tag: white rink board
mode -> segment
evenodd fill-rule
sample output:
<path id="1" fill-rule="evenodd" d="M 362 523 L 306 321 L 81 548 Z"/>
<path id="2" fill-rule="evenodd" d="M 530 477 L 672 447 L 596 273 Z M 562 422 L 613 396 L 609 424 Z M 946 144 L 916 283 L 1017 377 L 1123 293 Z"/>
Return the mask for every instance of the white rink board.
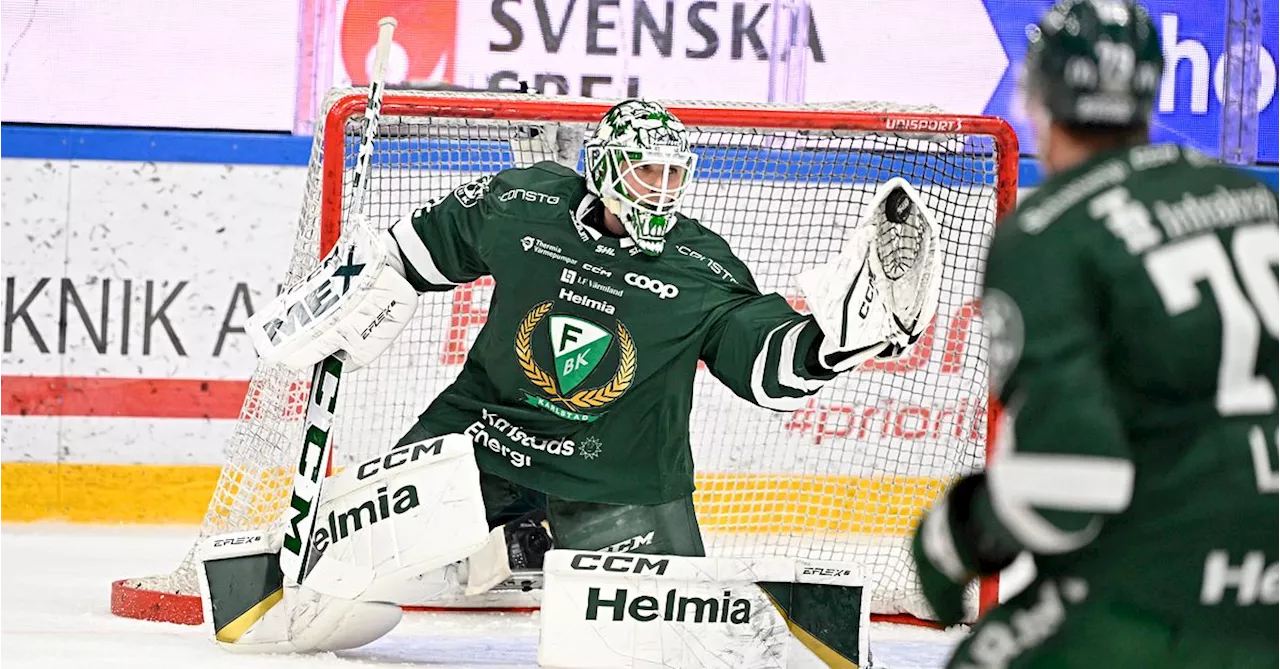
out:
<path id="1" fill-rule="evenodd" d="M 274 295 L 293 245 L 293 225 L 302 202 L 305 169 L 296 167 L 168 163 L 3 159 L 3 277 L 13 283 L 14 309 L 32 295 L 42 278 L 49 280 L 25 309 L 45 347 L 44 352 L 21 320 L 13 324 L 12 344 L 5 347 L 2 361 L 5 375 L 242 379 L 249 375 L 256 360 L 246 335 L 229 333 L 217 352 L 218 334 L 224 323 L 242 327 L 249 314 L 242 296 L 232 303 L 240 283 L 255 307 Z M 100 352 L 80 314 L 60 284 L 65 278 L 80 299 L 105 350 Z M 57 335 L 62 303 L 68 303 L 66 337 Z M 126 303 L 124 281 L 131 283 Z"/>
<path id="2" fill-rule="evenodd" d="M 274 292 L 287 264 L 306 171 L 301 167 L 3 159 L 5 279 L 13 284 L 11 311 L 30 296 L 42 278 L 49 280 L 25 309 L 46 350 L 42 352 L 21 317 L 14 320 L 2 363 L 5 376 L 248 380 L 255 363 L 246 336 L 233 330 Z M 855 439 L 873 444 L 882 437 L 892 437 L 901 457 L 930 462 L 926 454 L 950 447 L 957 433 L 983 429 L 976 406 L 937 406 L 928 390 L 893 395 L 859 407 L 818 403 L 795 415 L 752 408 L 704 373 L 697 382 L 704 399 L 695 409 L 693 438 L 698 459 L 733 464 L 735 471 L 813 471 L 836 440 Z M 4 417 L 4 460 L 140 463 L 220 464 L 231 419 Z M 742 182 L 703 183 L 704 202 L 690 201 L 691 216 L 703 208 L 752 212 L 753 236 L 765 235 L 775 218 L 752 202 L 790 203 L 807 215 L 800 227 L 787 228 L 787 237 L 817 244 L 807 256 L 835 247 L 850 222 L 847 204 L 857 186 L 844 195 L 834 189 L 801 193 L 774 186 L 743 193 Z M 446 379 L 457 371 L 448 347 L 464 347 L 479 330 L 432 327 L 422 332 L 423 340 L 401 342 L 421 364 L 446 364 Z M 407 399 L 397 410 L 380 417 L 362 443 L 391 443 L 442 384 L 401 389 Z M 795 270 L 731 237 L 763 289 L 790 293 L 789 277 Z M 945 295 L 929 366 L 940 364 L 947 330 L 955 319 L 975 343 L 979 322 L 956 318 L 963 305 L 977 296 L 965 292 Z M 469 297 L 458 294 L 429 296 L 447 306 L 483 309 L 487 291 L 481 288 Z M 733 431 L 771 435 L 770 449 L 724 441 L 732 425 Z M 874 383 L 886 372 L 858 372 L 859 383 Z M 976 272 L 973 258 L 947 272 Z M 993 201 L 986 193 L 970 195 L 975 207 Z M 403 203 L 379 216 L 397 216 L 413 207 Z M 59 337 L 58 319 L 66 308 L 66 337 Z M 71 296 L 78 297 L 90 320 L 85 324 Z M 130 300 L 123 296 L 125 280 L 130 282 Z M 714 454 L 703 451 L 705 444 L 717 444 Z M 460 184 L 470 175 L 451 173 Z"/>
<path id="3" fill-rule="evenodd" d="M 32 462 L 76 464 L 216 465 L 224 462 L 223 449 L 233 433 L 235 421 L 197 418 L 126 418 L 95 416 L 38 416 L 18 417 L 6 416 L 0 424 L 0 460 L 7 462 Z"/>

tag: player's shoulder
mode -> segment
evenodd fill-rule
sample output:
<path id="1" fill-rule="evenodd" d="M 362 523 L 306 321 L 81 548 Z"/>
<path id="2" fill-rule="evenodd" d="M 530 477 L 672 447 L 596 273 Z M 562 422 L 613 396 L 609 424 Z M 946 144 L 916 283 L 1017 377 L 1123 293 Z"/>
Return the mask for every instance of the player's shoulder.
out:
<path id="1" fill-rule="evenodd" d="M 997 228 L 988 263 L 996 266 L 1043 267 L 1087 257 L 1096 260 L 1132 257 L 1193 232 L 1277 219 L 1276 194 L 1254 176 L 1176 144 L 1150 144 L 1122 149 L 1097 156 L 1079 167 L 1051 179 L 1021 203 L 1014 215 Z"/>
<path id="2" fill-rule="evenodd" d="M 1206 194 L 1245 190 L 1265 198 L 1275 199 L 1275 194 L 1257 177 L 1242 169 L 1226 164 L 1188 147 L 1171 144 L 1160 144 L 1132 148 L 1127 154 L 1132 173 L 1126 184 L 1135 199 L 1149 206 L 1186 197 L 1196 198 Z"/>
<path id="3" fill-rule="evenodd" d="M 709 282 L 726 286 L 755 285 L 750 272 L 725 239 L 695 218 L 679 214 L 677 222 L 668 235 L 664 254 L 669 262 L 687 266 L 694 275 L 705 276 Z"/>
<path id="4" fill-rule="evenodd" d="M 1127 182 L 1134 172 L 1127 151 L 1111 151 L 1089 160 L 1077 167 L 1047 178 L 1031 192 L 1023 197 L 1013 215 L 997 228 L 997 238 L 1014 239 L 1026 236 L 1037 236 L 1070 233 L 1066 229 L 1073 226 L 1065 225 L 1074 219 L 1087 217 L 1088 203 L 1097 196 Z"/>
<path id="5" fill-rule="evenodd" d="M 1123 207 L 1128 195 L 1115 190 L 1128 184 L 1134 172 L 1127 149 L 1105 152 L 1073 168 L 1047 178 L 1031 192 L 1023 195 L 1013 214 L 997 224 L 987 261 L 988 283 L 1012 271 L 1016 276 L 1025 271 L 1076 263 L 1080 257 L 1094 254 L 1097 235 L 1106 235 L 1106 227 L 1099 222 L 1107 217 L 1101 210 Z"/>
<path id="6" fill-rule="evenodd" d="M 1131 252 L 1143 252 L 1162 243 L 1173 243 L 1185 237 L 1213 231 L 1262 224 L 1275 226 L 1280 209 L 1276 191 L 1253 174 L 1234 166 L 1224 164 L 1189 149 L 1183 148 L 1183 161 L 1164 170 L 1136 174 L 1130 188 L 1133 199 L 1142 203 L 1161 239 L 1144 244 L 1126 244 Z M 1111 230 L 1119 237 L 1124 237 L 1124 231 Z"/>
<path id="7" fill-rule="evenodd" d="M 552 161 L 544 161 L 525 168 L 510 168 L 497 173 L 484 187 L 484 200 L 491 211 L 499 213 L 512 213 L 528 219 L 561 218 L 566 209 L 577 204 L 587 192 L 585 179 L 572 169 Z"/>
<path id="8" fill-rule="evenodd" d="M 1075 169 L 1049 179 L 1021 202 L 1015 213 L 997 233 L 997 238 L 1086 234 L 1080 230 L 1105 229 L 1109 218 L 1137 205 L 1158 214 L 1176 202 L 1188 198 L 1197 200 L 1204 196 L 1224 197 L 1230 200 L 1275 200 L 1275 193 L 1254 176 L 1244 171 L 1221 163 L 1190 148 L 1171 143 L 1161 143 L 1131 147 L 1102 154 Z M 1094 220 L 1098 225 L 1080 225 L 1083 220 Z"/>

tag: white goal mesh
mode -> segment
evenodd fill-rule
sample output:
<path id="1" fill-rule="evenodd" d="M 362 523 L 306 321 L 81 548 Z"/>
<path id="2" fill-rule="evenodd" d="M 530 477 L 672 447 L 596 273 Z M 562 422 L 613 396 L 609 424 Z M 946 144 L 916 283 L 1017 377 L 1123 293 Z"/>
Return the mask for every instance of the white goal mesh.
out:
<path id="1" fill-rule="evenodd" d="M 691 426 L 698 487 L 694 501 L 712 555 L 780 555 L 861 561 L 874 579 L 873 612 L 927 615 L 918 596 L 906 539 L 917 515 L 949 480 L 983 465 L 987 430 L 987 349 L 975 308 L 984 254 L 996 221 L 1015 201 L 1017 148 L 1011 129 L 996 118 L 951 116 L 883 105 L 765 106 L 669 103 L 691 130 L 700 164 L 683 210 L 726 238 L 766 292 L 778 291 L 803 311 L 791 277 L 837 251 L 878 183 L 898 175 L 915 185 L 941 222 L 944 259 L 942 296 L 935 324 L 903 361 L 871 364 L 837 379 L 800 410 L 787 414 L 757 408 L 738 398 L 705 372 L 699 372 Z M 365 207 L 375 226 L 386 227 L 411 209 L 476 177 L 552 156 L 543 140 L 582 132 L 609 107 L 598 100 L 392 91 L 386 94 Z M 338 466 L 379 453 L 394 443 L 440 390 L 453 380 L 483 322 L 493 283 L 483 279 L 450 292 L 424 295 L 415 322 L 373 366 L 344 376 L 333 433 Z M 301 439 L 308 376 L 261 366 L 254 375 L 202 530 L 204 534 L 277 524 L 282 516 Z M 364 90 L 347 90 L 332 95 L 314 143 L 305 199 L 286 285 L 311 270 L 342 228 L 363 118 Z M 127 582 L 129 589 L 199 597 L 190 555 L 173 574 Z"/>

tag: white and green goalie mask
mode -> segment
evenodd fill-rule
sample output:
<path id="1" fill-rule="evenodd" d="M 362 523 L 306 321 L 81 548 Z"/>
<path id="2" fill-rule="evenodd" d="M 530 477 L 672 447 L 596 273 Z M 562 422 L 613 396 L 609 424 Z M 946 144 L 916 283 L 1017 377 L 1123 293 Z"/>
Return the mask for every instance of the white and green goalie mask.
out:
<path id="1" fill-rule="evenodd" d="M 666 235 L 676 222 L 676 210 L 691 180 L 697 156 L 690 151 L 688 136 L 683 124 L 660 104 L 631 98 L 620 103 L 608 111 L 584 146 L 584 163 L 589 191 L 601 198 L 605 206 L 621 220 L 628 234 L 645 254 L 656 255 L 662 252 Z"/>

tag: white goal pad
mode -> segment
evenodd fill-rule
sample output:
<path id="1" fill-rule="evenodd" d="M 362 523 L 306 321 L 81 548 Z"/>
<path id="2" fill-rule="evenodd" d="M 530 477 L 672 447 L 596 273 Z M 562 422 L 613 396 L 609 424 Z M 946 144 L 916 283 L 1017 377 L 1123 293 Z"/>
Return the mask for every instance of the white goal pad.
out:
<path id="1" fill-rule="evenodd" d="M 776 557 L 754 558 L 707 558 L 553 550 L 546 555 L 538 662 L 542 666 L 568 669 L 645 668 L 758 669 L 867 665 L 870 595 L 861 571 L 854 565 Z"/>

